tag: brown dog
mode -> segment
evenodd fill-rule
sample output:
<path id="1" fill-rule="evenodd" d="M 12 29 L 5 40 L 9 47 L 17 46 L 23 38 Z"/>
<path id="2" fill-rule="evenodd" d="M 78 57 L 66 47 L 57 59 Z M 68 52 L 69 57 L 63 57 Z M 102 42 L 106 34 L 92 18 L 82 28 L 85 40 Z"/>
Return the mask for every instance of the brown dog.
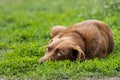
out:
<path id="1" fill-rule="evenodd" d="M 97 57 L 101 58 L 106 56 L 113 51 L 114 46 L 114 42 L 113 37 L 111 30 L 107 27 L 107 25 L 100 21 L 94 20 L 88 20 L 77 24 L 73 25 L 69 28 L 60 27 L 54 27 L 51 32 L 51 37 L 53 37 L 49 43 L 47 47 L 47 49 L 46 53 L 40 60 L 40 62 L 43 62 L 47 60 L 63 60 L 68 59 L 73 61 L 74 60 L 79 59 L 83 60 L 87 59 L 91 59 L 95 57 Z M 57 34 L 56 32 L 57 30 Z"/>

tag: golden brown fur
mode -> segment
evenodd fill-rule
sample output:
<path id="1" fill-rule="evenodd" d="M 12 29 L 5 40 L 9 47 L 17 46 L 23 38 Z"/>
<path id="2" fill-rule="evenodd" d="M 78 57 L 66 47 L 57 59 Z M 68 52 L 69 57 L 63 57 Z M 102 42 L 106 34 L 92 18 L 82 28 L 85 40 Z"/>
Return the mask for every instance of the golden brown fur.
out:
<path id="1" fill-rule="evenodd" d="M 51 32 L 51 35 L 55 35 L 50 37 L 53 37 L 49 43 L 47 47 L 47 49 L 46 53 L 40 60 L 40 62 L 44 62 L 44 61 L 49 59 L 52 60 L 63 60 L 68 59 L 73 60 L 80 59 L 84 60 L 87 59 L 91 59 L 95 57 L 99 57 L 100 58 L 105 57 L 110 53 L 112 52 L 114 47 L 114 43 L 113 36 L 111 31 L 107 26 L 107 25 L 100 21 L 94 20 L 89 20 L 73 25 L 66 29 L 65 27 L 64 29 L 59 27 L 59 30 L 58 27 L 54 27 Z M 58 33 L 56 35 L 56 33 L 54 34 L 57 30 Z"/>
<path id="2" fill-rule="evenodd" d="M 54 26 L 51 31 L 50 33 L 50 37 L 53 38 L 54 37 L 59 33 L 60 33 L 66 29 L 66 27 L 58 25 L 59 26 Z"/>

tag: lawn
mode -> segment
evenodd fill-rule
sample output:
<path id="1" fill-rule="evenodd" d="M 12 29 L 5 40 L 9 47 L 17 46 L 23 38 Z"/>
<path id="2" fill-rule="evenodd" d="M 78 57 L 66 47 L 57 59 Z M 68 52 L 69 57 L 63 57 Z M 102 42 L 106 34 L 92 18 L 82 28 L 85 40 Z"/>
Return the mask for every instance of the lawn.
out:
<path id="1" fill-rule="evenodd" d="M 49 80 L 54 79 L 71 79 L 75 80 L 77 79 L 81 79 L 85 77 L 89 77 L 90 78 L 95 77 L 99 78 L 103 77 L 107 77 L 120 76 L 120 1 L 118 0 L 0 0 L 0 78 L 7 79 L 36 79 L 38 80 L 45 79 Z M 45 63 L 41 64 L 38 63 L 39 58 L 43 56 L 45 52 L 45 48 L 47 44 L 50 39 L 49 33 L 52 26 L 57 25 L 69 26 L 74 24 L 89 19 L 95 19 L 100 20 L 106 23 L 110 28 L 113 32 L 114 36 L 115 46 L 114 51 L 110 55 L 105 58 L 101 59 L 96 58 L 91 60 L 87 60 L 83 62 L 78 61 L 72 62 L 68 60 L 64 61 L 55 61 L 57 62 L 46 61 Z"/>

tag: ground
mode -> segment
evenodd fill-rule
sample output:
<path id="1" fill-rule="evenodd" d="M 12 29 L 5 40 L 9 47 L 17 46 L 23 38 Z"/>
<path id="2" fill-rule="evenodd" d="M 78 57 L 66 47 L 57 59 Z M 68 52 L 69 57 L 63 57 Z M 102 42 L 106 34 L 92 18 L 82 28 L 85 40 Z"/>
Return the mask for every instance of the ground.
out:
<path id="1" fill-rule="evenodd" d="M 104 79 L 108 78 L 109 79 L 119 79 L 120 73 L 120 47 L 119 49 L 120 43 L 120 1 L 118 0 L 86 0 L 31 0 L 0 0 L 0 77 L 3 79 L 31 79 L 29 78 L 36 79 L 58 79 L 56 80 L 63 79 L 74 79 L 72 80 L 81 79 Z M 49 33 L 52 26 L 57 25 L 61 25 L 69 27 L 69 26 L 74 24 L 89 19 L 95 19 L 100 20 L 106 23 L 113 32 L 114 36 L 115 46 L 114 51 L 110 55 L 105 58 L 101 59 L 96 58 L 91 60 L 89 60 L 82 62 L 78 61 L 72 62 L 68 60 L 64 61 L 58 61 L 54 62 L 48 61 L 43 64 L 39 64 L 38 62 L 39 58 L 43 56 L 45 52 L 45 48 L 47 44 L 50 39 Z"/>

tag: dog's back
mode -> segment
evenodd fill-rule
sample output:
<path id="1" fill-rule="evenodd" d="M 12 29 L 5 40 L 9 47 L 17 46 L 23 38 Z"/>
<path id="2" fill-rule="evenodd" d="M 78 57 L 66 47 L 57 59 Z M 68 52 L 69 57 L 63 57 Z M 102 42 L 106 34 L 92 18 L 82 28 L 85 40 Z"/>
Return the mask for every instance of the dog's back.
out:
<path id="1" fill-rule="evenodd" d="M 73 40 L 76 40 L 78 44 L 82 42 L 79 42 L 80 37 L 79 39 L 77 35 L 77 38 L 75 34 L 74 36 L 75 33 L 80 36 L 83 40 L 85 44 L 85 48 L 84 53 L 85 51 L 86 56 L 88 59 L 91 58 L 96 57 L 94 56 L 101 57 L 105 57 L 105 56 L 113 51 L 114 45 L 113 36 L 111 31 L 107 26 L 107 25 L 100 21 L 94 20 L 86 20 L 88 21 L 84 21 L 80 23 L 74 25 L 67 29 L 63 32 L 60 35 L 60 37 L 66 36 L 70 36 L 72 37 L 73 35 Z"/>
<path id="2" fill-rule="evenodd" d="M 79 27 L 80 25 L 81 27 L 84 26 L 90 27 L 91 24 L 92 27 L 90 28 L 92 28 L 96 27 L 100 32 L 102 37 L 103 35 L 105 39 L 106 37 L 107 39 L 108 44 L 107 42 L 108 46 L 108 53 L 111 53 L 113 51 L 114 45 L 113 35 L 112 32 L 105 23 L 102 22 L 97 20 L 89 20 L 85 21 L 79 24 L 74 25 Z M 90 33 L 92 33 L 96 31 L 92 30 L 94 31 Z M 93 25 L 95 26 L 92 26 Z"/>

